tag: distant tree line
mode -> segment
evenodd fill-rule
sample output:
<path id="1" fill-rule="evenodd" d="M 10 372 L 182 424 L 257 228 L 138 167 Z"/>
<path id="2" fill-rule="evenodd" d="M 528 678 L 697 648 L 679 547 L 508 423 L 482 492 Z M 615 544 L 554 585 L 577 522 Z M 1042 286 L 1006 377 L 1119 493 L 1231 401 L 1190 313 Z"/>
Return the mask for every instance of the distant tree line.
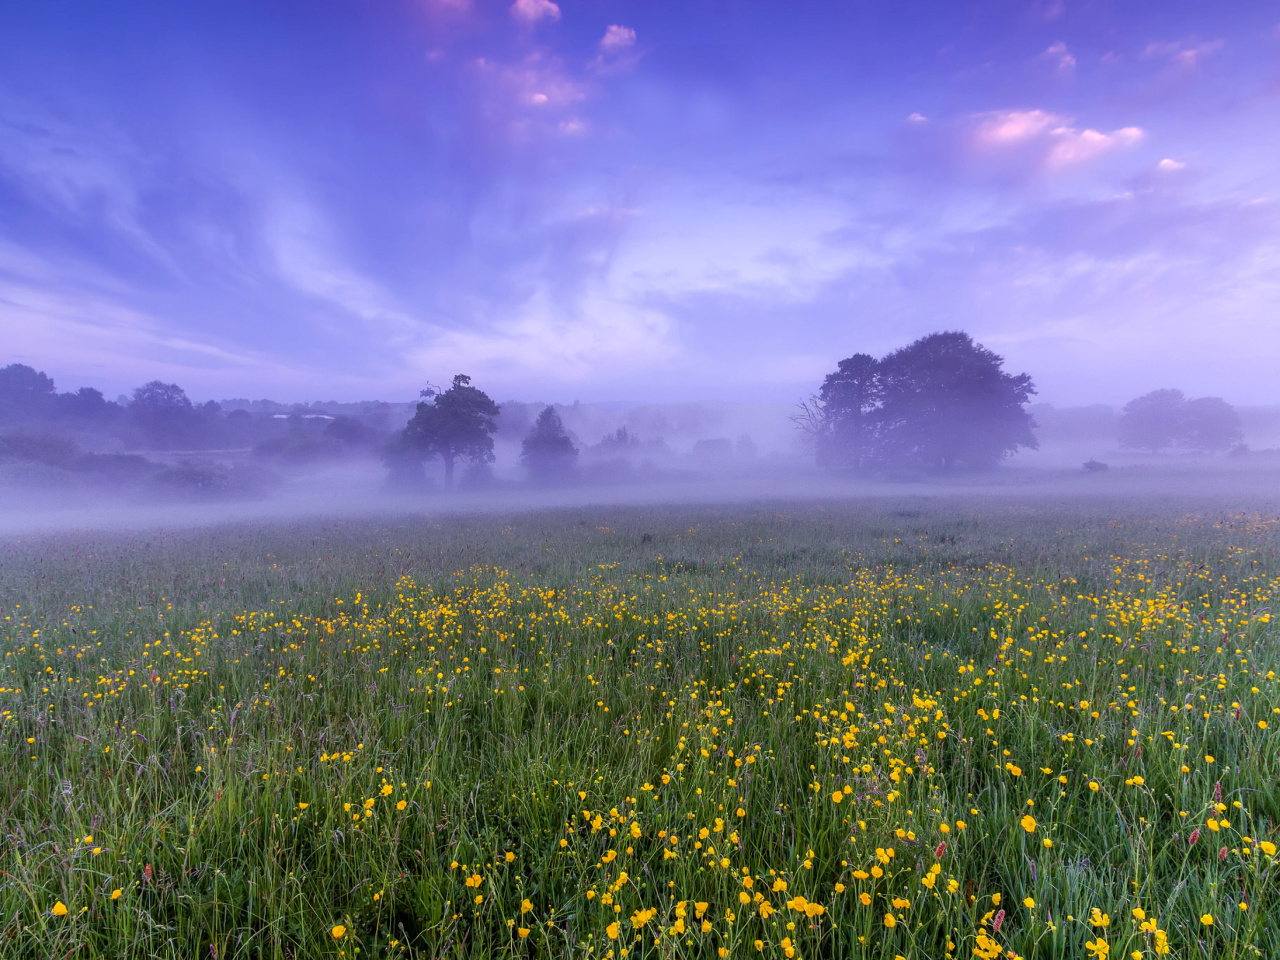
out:
<path id="1" fill-rule="evenodd" d="M 1158 452 L 1170 448 L 1181 448 L 1203 453 L 1217 453 L 1240 447 L 1243 442 L 1243 426 L 1240 416 L 1234 408 L 1220 397 L 1203 397 L 1189 400 L 1179 389 L 1159 389 L 1143 395 L 1127 403 L 1122 409 L 1118 424 L 1118 439 L 1122 447 Z"/>
<path id="2" fill-rule="evenodd" d="M 803 405 L 796 420 L 812 441 L 818 466 L 853 473 L 947 472 L 988 468 L 1020 448 L 1037 449 L 1033 418 L 1024 408 L 1036 390 L 1029 375 L 1003 372 L 1003 359 L 962 332 L 933 333 L 879 359 L 860 353 L 841 361 L 825 379 L 817 395 Z"/>

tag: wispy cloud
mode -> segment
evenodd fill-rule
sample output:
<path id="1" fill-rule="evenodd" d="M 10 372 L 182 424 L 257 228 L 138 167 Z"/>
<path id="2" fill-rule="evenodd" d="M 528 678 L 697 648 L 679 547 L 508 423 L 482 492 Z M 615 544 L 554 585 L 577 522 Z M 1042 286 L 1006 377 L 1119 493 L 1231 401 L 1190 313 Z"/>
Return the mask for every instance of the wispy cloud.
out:
<path id="1" fill-rule="evenodd" d="M 609 25 L 599 45 L 602 51 L 608 53 L 614 53 L 633 46 L 636 41 L 636 31 L 629 27 L 618 25 Z"/>
<path id="2" fill-rule="evenodd" d="M 1065 43 L 1060 40 L 1050 45 L 1040 57 L 1052 64 L 1057 72 L 1067 76 L 1073 72 L 1077 64 L 1077 59 L 1068 49 Z"/>
<path id="3" fill-rule="evenodd" d="M 513 17 L 525 23 L 532 24 L 545 19 L 555 21 L 560 19 L 561 13 L 559 6 L 551 0 L 515 0 L 510 9 Z"/>
<path id="4" fill-rule="evenodd" d="M 1198 66 L 1209 56 L 1222 50 L 1225 46 L 1225 41 L 1220 38 L 1210 41 L 1187 40 L 1154 42 L 1148 44 L 1143 50 L 1143 57 L 1164 59 L 1176 67 L 1183 69 L 1192 69 Z"/>
<path id="5" fill-rule="evenodd" d="M 1029 151 L 1034 160 L 1047 170 L 1061 169 L 1085 162 L 1113 150 L 1134 145 L 1142 139 L 1144 131 L 1134 126 L 1126 127 L 1107 133 L 1088 128 L 1082 129 L 1071 124 L 1067 118 L 1047 111 L 1034 109 L 1030 110 L 1000 112 L 983 116 L 974 128 L 974 143 L 980 150 L 997 152 L 1015 149 Z"/>

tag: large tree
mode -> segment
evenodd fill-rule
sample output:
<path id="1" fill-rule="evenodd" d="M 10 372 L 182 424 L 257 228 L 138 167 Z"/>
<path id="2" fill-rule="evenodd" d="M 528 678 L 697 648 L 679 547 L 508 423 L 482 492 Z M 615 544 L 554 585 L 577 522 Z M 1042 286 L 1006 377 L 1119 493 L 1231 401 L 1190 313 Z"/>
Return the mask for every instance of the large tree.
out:
<path id="1" fill-rule="evenodd" d="M 179 385 L 155 380 L 135 389 L 128 407 L 129 417 L 142 432 L 149 446 L 154 449 L 179 449 L 193 446 L 200 418 L 185 392 Z"/>
<path id="2" fill-rule="evenodd" d="M 571 476 L 579 453 L 553 406 L 547 406 L 539 415 L 522 442 L 521 462 L 535 483 L 553 483 L 564 482 Z"/>
<path id="3" fill-rule="evenodd" d="M 878 401 L 877 360 L 868 354 L 857 354 L 839 362 L 837 370 L 825 378 L 816 400 L 822 415 L 816 438 L 816 455 L 819 465 L 828 468 L 857 470 L 867 465 L 874 453 L 874 424 L 871 419 Z"/>
<path id="4" fill-rule="evenodd" d="M 1243 427 L 1241 419 L 1235 408 L 1219 397 L 1203 397 L 1187 401 L 1183 409 L 1178 440 L 1181 445 L 1200 452 L 1211 453 L 1224 451 L 1243 443 Z"/>
<path id="5" fill-rule="evenodd" d="M 800 419 L 814 437 L 818 463 L 829 468 L 939 471 L 986 468 L 1020 448 L 1037 448 L 1032 419 L 1024 407 L 1036 390 L 1029 375 L 1003 372 L 1003 359 L 961 331 L 931 334 L 878 360 L 861 353 L 840 362 Z"/>
<path id="6" fill-rule="evenodd" d="M 1182 412 L 1187 399 L 1181 390 L 1168 388 L 1152 391 L 1130 401 L 1122 409 L 1118 424 L 1118 435 L 1120 446 L 1142 449 L 1155 452 L 1174 445 L 1182 431 Z"/>
<path id="7" fill-rule="evenodd" d="M 414 415 L 395 442 L 399 449 L 426 459 L 440 458 L 444 465 L 446 487 L 452 488 L 456 461 L 461 459 L 476 463 L 489 463 L 494 459 L 492 434 L 495 430 L 499 407 L 486 393 L 470 385 L 470 376 L 457 374 L 448 389 L 441 392 L 428 389 L 421 392 L 425 400 L 418 404 Z"/>
<path id="8" fill-rule="evenodd" d="M 45 374 L 25 364 L 10 364 L 0 369 L 0 422 L 20 422 L 44 417 L 52 411 L 56 397 L 54 381 Z"/>
<path id="9" fill-rule="evenodd" d="M 1132 400 L 1123 407 L 1118 425 L 1119 441 L 1122 446 L 1157 452 L 1175 445 L 1205 453 L 1219 452 L 1235 446 L 1243 440 L 1242 421 L 1233 407 L 1217 396 L 1187 399 L 1181 390 L 1168 388 L 1152 391 Z"/>

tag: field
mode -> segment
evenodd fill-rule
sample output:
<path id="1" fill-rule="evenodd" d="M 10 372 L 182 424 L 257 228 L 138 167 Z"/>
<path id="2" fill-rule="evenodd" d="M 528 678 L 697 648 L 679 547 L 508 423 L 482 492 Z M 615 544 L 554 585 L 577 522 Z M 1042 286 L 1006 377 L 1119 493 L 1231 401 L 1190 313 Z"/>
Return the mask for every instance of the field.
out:
<path id="1" fill-rule="evenodd" d="M 0 764 L 0 954 L 7 958 L 598 957 L 933 958 L 1280 957 L 1280 648 L 1273 611 L 1280 584 L 1280 514 L 1202 502 L 1042 504 L 971 499 L 683 508 L 571 509 L 502 517 L 277 523 L 195 531 L 12 538 L 0 545 Z"/>

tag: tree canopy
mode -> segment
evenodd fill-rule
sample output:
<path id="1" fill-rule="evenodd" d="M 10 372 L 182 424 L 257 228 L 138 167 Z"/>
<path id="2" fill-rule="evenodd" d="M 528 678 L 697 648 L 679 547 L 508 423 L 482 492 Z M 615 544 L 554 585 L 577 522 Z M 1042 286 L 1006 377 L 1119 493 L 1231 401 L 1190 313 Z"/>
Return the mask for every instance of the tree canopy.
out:
<path id="1" fill-rule="evenodd" d="M 961 331 L 931 334 L 878 360 L 860 353 L 839 362 L 837 370 L 829 375 L 800 420 L 813 434 L 818 464 L 831 469 L 897 471 L 939 471 L 986 468 L 1020 448 L 1038 448 L 1031 417 L 1024 407 L 1036 390 L 1029 375 L 1003 372 L 1003 359 Z"/>
<path id="2" fill-rule="evenodd" d="M 1121 446 L 1157 452 L 1175 446 L 1207 453 L 1227 450 L 1242 442 L 1243 432 L 1240 417 L 1233 407 L 1217 396 L 1188 399 L 1180 389 L 1166 388 L 1152 391 L 1130 401 L 1122 410 L 1118 426 L 1118 438 Z"/>
<path id="3" fill-rule="evenodd" d="M 477 464 L 492 462 L 494 458 L 492 434 L 495 430 L 499 407 L 486 393 L 470 385 L 470 376 L 457 374 L 448 389 L 440 392 L 428 389 L 421 392 L 425 399 L 417 405 L 415 414 L 394 443 L 395 451 L 400 457 L 416 457 L 420 460 L 439 458 L 443 461 L 446 486 L 452 487 L 456 462 L 463 459 Z"/>
<path id="4" fill-rule="evenodd" d="M 522 441 L 521 463 L 535 482 L 548 483 L 563 482 L 571 475 L 576 463 L 578 452 L 559 415 L 552 406 L 546 406 Z"/>

